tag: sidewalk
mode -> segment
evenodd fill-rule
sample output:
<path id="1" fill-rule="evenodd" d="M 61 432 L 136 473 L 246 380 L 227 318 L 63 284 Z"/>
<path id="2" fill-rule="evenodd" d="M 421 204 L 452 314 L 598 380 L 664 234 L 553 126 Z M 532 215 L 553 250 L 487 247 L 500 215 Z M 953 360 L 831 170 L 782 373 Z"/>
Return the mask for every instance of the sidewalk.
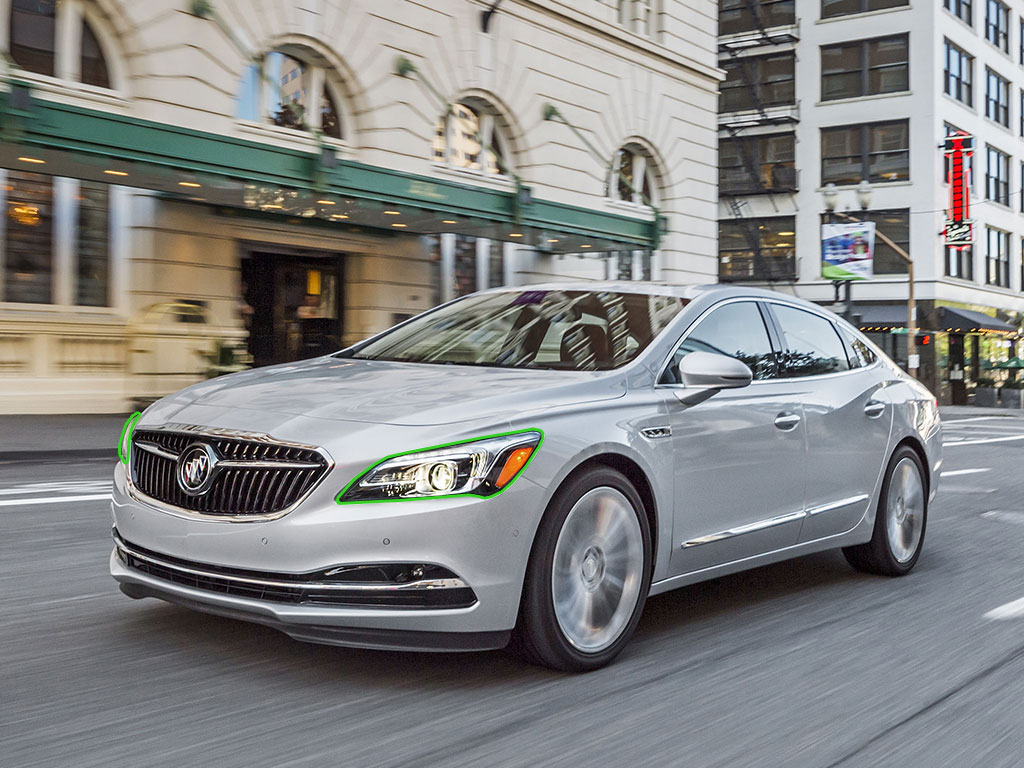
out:
<path id="1" fill-rule="evenodd" d="M 54 459 L 102 459 L 117 460 L 116 447 L 127 414 L 115 415 L 14 415 L 0 416 L 0 461 L 24 461 Z M 967 406 L 941 406 L 940 411 L 943 418 L 950 420 L 983 417 L 999 417 L 1024 419 L 1024 410 Z"/>
<path id="2" fill-rule="evenodd" d="M 116 448 L 127 414 L 94 414 L 86 415 L 0 415 L 0 461 L 15 461 L 59 459 L 108 459 L 112 462 L 117 460 Z"/>

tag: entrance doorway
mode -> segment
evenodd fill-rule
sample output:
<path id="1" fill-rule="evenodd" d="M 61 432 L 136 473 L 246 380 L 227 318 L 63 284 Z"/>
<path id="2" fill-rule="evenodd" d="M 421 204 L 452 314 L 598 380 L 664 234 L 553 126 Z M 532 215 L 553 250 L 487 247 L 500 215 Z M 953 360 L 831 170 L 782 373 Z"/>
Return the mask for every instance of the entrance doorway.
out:
<path id="1" fill-rule="evenodd" d="M 341 348 L 342 326 L 341 290 L 343 275 L 343 258 L 340 254 L 251 250 L 241 258 L 243 312 L 249 332 L 249 351 L 256 366 L 289 362 L 330 353 Z"/>

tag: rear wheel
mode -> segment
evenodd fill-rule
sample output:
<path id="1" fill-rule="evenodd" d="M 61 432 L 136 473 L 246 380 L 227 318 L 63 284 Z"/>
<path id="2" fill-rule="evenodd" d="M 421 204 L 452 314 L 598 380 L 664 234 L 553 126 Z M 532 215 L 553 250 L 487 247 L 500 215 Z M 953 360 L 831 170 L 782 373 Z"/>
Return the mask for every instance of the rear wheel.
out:
<path id="1" fill-rule="evenodd" d="M 843 552 L 849 563 L 859 570 L 882 575 L 899 576 L 909 573 L 918 560 L 923 544 L 927 518 L 927 487 L 923 465 L 917 453 L 906 445 L 895 452 L 889 462 L 881 491 L 872 538 L 868 543 L 845 548 Z"/>
<path id="2" fill-rule="evenodd" d="M 516 645 L 535 663 L 566 671 L 587 671 L 606 665 L 624 648 L 638 623 L 650 584 L 651 539 L 648 522 L 638 493 L 624 476 L 610 468 L 597 467 L 586 470 L 568 481 L 552 500 L 538 531 L 527 574 L 516 635 Z"/>

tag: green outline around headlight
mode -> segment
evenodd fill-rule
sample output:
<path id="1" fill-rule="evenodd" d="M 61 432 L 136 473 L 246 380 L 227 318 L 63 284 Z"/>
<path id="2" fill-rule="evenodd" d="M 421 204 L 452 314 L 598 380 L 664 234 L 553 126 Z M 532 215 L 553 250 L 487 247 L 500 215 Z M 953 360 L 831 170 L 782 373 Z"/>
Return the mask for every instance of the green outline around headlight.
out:
<path id="1" fill-rule="evenodd" d="M 130 435 L 142 414 L 140 411 L 136 411 L 127 419 L 123 427 L 117 446 L 117 452 L 119 459 L 123 464 L 128 465 L 130 457 L 131 446 L 129 442 L 124 453 L 122 453 L 122 447 L 125 443 L 125 439 L 126 435 Z"/>
<path id="2" fill-rule="evenodd" d="M 490 499 L 502 494 L 521 476 L 539 450 L 544 440 L 544 432 L 538 428 L 528 428 L 466 439 L 430 447 L 397 453 L 378 460 L 344 486 L 335 498 L 337 504 L 357 504 L 384 503 L 472 497 L 482 499 Z M 454 446 L 469 444 L 495 438 L 526 433 L 537 433 L 540 437 L 529 458 L 506 485 L 495 493 L 487 496 L 474 493 L 461 493 L 432 496 L 423 496 L 403 498 L 348 500 L 343 500 L 343 497 L 353 485 L 363 479 L 378 466 L 383 463 L 399 457 L 441 449 Z"/>

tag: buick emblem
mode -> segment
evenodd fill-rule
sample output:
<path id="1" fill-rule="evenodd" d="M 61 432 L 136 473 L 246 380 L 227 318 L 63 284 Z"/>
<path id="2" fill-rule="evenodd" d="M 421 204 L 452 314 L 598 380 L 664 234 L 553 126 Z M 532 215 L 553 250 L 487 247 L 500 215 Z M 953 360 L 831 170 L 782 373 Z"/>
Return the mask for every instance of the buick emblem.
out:
<path id="1" fill-rule="evenodd" d="M 192 496 L 202 495 L 208 491 L 212 482 L 217 461 L 217 457 L 211 446 L 204 443 L 194 443 L 181 453 L 177 461 L 177 476 L 178 484 L 185 493 Z"/>

